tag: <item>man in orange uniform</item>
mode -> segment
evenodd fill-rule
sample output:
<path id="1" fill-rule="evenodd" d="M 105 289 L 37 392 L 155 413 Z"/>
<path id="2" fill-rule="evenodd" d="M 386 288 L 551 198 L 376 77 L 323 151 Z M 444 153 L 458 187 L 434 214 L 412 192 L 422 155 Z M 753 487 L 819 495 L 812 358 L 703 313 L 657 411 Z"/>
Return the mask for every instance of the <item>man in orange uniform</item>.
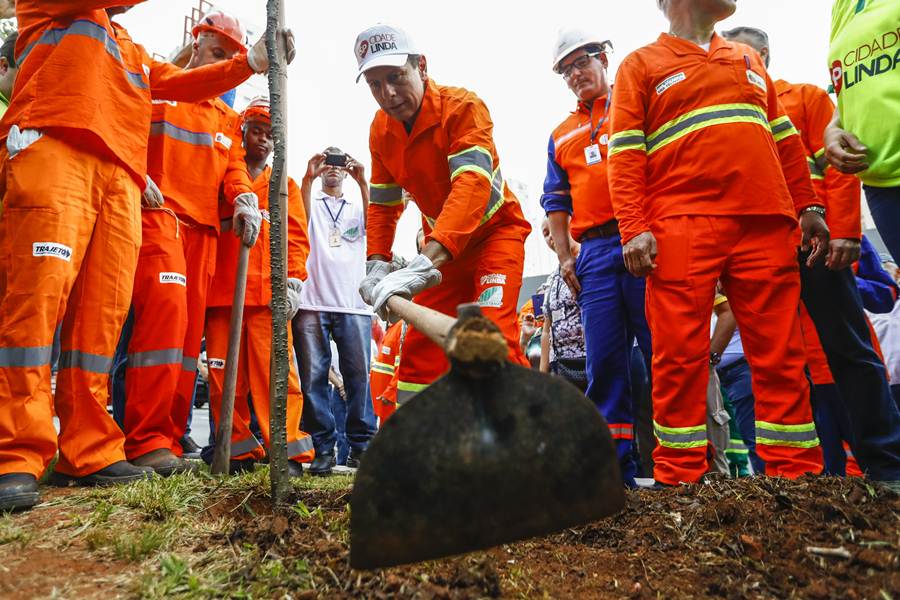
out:
<path id="1" fill-rule="evenodd" d="M 124 420 L 126 456 L 132 463 L 150 467 L 163 476 L 187 468 L 187 463 L 180 458 L 189 407 L 192 398 L 203 331 L 207 295 L 215 267 L 219 220 L 218 206 L 220 189 L 227 173 L 233 176 L 227 203 L 234 205 L 234 232 L 242 235 L 244 245 L 254 245 L 261 219 L 241 148 L 239 116 L 218 97 L 198 103 L 154 102 L 148 153 L 148 176 L 158 185 L 164 203 L 146 198 L 141 217 L 143 237 L 132 299 L 134 323 L 128 347 Z M 245 52 L 246 33 L 236 18 L 216 10 L 203 18 L 193 31 L 195 42 L 186 71 L 229 59 Z"/>
<path id="2" fill-rule="evenodd" d="M 372 168 L 368 228 L 368 274 L 359 291 L 383 318 L 388 317 L 387 299 L 396 294 L 416 298 L 417 303 L 453 316 L 459 303 L 478 302 L 486 316 L 498 324 L 507 339 L 512 361 L 527 365 L 518 343 L 516 308 L 524 261 L 524 241 L 530 230 L 516 198 L 502 178 L 492 134 L 492 122 L 486 106 L 475 94 L 464 89 L 438 85 L 429 79 L 426 59 L 417 51 L 405 31 L 386 25 L 379 25 L 361 32 L 354 47 L 359 69 L 381 109 L 375 114 L 370 133 Z M 398 393 L 399 402 L 428 386 L 449 368 L 443 351 L 410 326 L 401 360 Z M 406 267 L 390 272 L 391 251 L 397 222 L 403 210 L 402 192 L 405 188 L 421 209 L 426 240 L 423 249 Z"/>
<path id="3" fill-rule="evenodd" d="M 270 445 L 269 422 L 269 389 L 272 321 L 270 304 L 271 298 L 268 198 L 271 169 L 266 163 L 274 148 L 268 98 L 259 98 L 252 101 L 242 115 L 245 160 L 263 218 L 258 241 L 250 251 L 231 444 L 232 470 L 242 470 L 265 457 L 266 451 L 250 430 L 249 393 L 266 448 Z M 224 217 L 219 235 L 215 273 L 210 290 L 206 315 L 206 333 L 210 391 L 210 404 L 215 422 L 220 414 L 238 254 L 241 240 L 232 234 L 231 204 L 223 203 Z M 305 264 L 309 251 L 305 212 L 298 185 L 289 178 L 287 260 L 291 317 L 299 305 L 299 289 L 307 276 Z M 312 461 L 314 453 L 311 437 L 300 429 L 303 400 L 296 368 L 292 359 L 288 386 L 287 409 L 287 431 L 289 470 L 292 476 L 303 476 L 301 463 Z M 234 169 L 226 175 L 224 185 L 226 198 L 242 193 L 245 183 L 242 171 Z"/>
<path id="4" fill-rule="evenodd" d="M 756 408 L 757 450 L 771 475 L 793 477 L 822 470 L 822 457 L 812 417 L 797 310 L 800 288 L 794 241 L 799 213 L 804 246 L 814 245 L 810 263 L 823 258 L 829 234 L 811 184 L 800 137 L 778 103 L 774 87 L 757 52 L 743 45 L 729 43 L 714 33 L 715 24 L 735 12 L 735 0 L 657 0 L 671 25 L 671 32 L 628 56 L 619 69 L 611 114 L 609 177 L 613 204 L 620 226 L 625 264 L 634 275 L 648 276 L 647 315 L 653 338 L 653 396 L 655 429 L 659 444 L 654 452 L 655 479 L 664 485 L 698 481 L 707 470 L 706 391 L 710 354 L 708 329 L 717 279 L 721 279 L 737 320 L 751 368 Z M 729 152 L 736 138 L 741 140 L 741 152 Z"/>
<path id="5" fill-rule="evenodd" d="M 826 220 L 831 232 L 830 255 L 826 265 L 808 267 L 801 261 L 802 298 L 828 360 L 830 384 L 837 386 L 832 412 L 847 413 L 831 415 L 830 420 L 844 423 L 850 414 L 853 444 L 862 467 L 875 479 L 895 480 L 900 472 L 900 435 L 889 427 L 900 419 L 890 391 L 885 365 L 874 349 L 852 265 L 860 257 L 861 221 L 861 185 L 857 178 L 829 167 L 825 158 L 824 134 L 836 108 L 825 90 L 806 84 L 793 84 L 780 80 L 775 82 L 778 97 L 791 121 L 800 132 L 817 195 L 826 209 Z M 756 28 L 740 27 L 724 33 L 727 39 L 749 45 L 759 52 L 767 67 L 771 57 L 768 34 Z"/>
<path id="6" fill-rule="evenodd" d="M 120 28 L 113 26 L 105 9 L 119 6 L 118 13 L 141 1 L 111 0 L 55 1 L 19 0 L 16 7 L 20 36 L 16 47 L 20 69 L 12 102 L 0 125 L 1 192 L 4 208 L 0 221 L 0 390 L 0 510 L 31 507 L 39 500 L 36 482 L 59 449 L 55 482 L 91 485 L 129 481 L 147 476 L 148 470 L 125 462 L 122 433 L 106 412 L 108 374 L 117 338 L 127 312 L 140 241 L 139 199 L 146 184 L 147 135 L 151 116 L 151 98 L 196 101 L 228 91 L 253 73 L 246 56 L 212 67 L 188 72 L 154 60 Z M 58 437 L 53 425 L 54 401 L 50 389 L 50 354 L 54 332 L 60 322 L 62 351 L 54 406 L 62 428 Z"/>
<path id="7" fill-rule="evenodd" d="M 374 411 L 379 420 L 379 426 L 383 426 L 386 421 L 397 409 L 397 388 L 401 350 L 407 330 L 407 324 L 402 320 L 393 324 L 388 328 L 371 369 L 370 380 L 370 387 Z"/>

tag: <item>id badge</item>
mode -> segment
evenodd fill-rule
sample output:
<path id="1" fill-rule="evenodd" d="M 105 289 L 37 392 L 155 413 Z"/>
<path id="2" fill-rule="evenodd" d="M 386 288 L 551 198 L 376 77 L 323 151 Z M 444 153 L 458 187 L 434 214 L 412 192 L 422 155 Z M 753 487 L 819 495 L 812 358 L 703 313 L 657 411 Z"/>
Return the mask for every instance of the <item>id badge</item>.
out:
<path id="1" fill-rule="evenodd" d="M 558 323 L 564 320 L 565 316 L 565 311 L 562 309 L 552 310 L 551 315 L 553 322 Z"/>
<path id="2" fill-rule="evenodd" d="M 342 245 L 341 236 L 340 232 L 336 227 L 330 231 L 329 238 L 329 247 L 338 247 Z"/>
<path id="3" fill-rule="evenodd" d="M 592 144 L 584 149 L 585 157 L 587 165 L 591 165 L 596 164 L 602 162 L 602 153 L 601 155 L 599 144 Z"/>

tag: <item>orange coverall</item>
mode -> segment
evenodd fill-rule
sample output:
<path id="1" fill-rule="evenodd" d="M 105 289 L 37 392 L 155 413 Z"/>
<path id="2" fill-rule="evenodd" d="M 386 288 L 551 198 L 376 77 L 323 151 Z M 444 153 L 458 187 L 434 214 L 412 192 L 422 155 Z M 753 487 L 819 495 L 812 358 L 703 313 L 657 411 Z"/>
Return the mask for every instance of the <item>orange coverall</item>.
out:
<path id="1" fill-rule="evenodd" d="M 0 474 L 22 472 L 40 476 L 59 449 L 58 472 L 83 477 L 124 459 L 124 436 L 107 413 L 109 372 L 119 332 L 127 314 L 140 242 L 140 194 L 145 184 L 148 129 L 150 125 L 151 97 L 191 102 L 223 93 L 253 74 L 244 56 L 211 68 L 189 72 L 151 59 L 143 48 L 133 43 L 124 30 L 110 23 L 105 7 L 139 4 L 136 0 L 18 1 L 16 7 L 20 34 L 17 46 L 20 68 L 11 105 L 0 123 L 0 192 L 4 200 L 0 221 Z M 55 401 L 61 428 L 58 438 L 53 424 L 54 402 L 50 389 L 50 357 L 54 331 L 62 322 L 62 349 Z M 13 124 L 22 130 L 40 130 L 44 136 L 10 159 L 5 141 Z"/>
<path id="2" fill-rule="evenodd" d="M 262 459 L 267 453 L 250 429 L 250 414 L 247 396 L 251 397 L 265 446 L 270 446 L 270 366 L 272 327 L 271 308 L 270 234 L 268 193 L 272 169 L 268 167 L 252 182 L 252 191 L 257 194 L 263 218 L 259 238 L 250 251 L 232 431 L 231 459 Z M 218 422 L 221 406 L 238 254 L 242 241 L 232 233 L 231 204 L 223 203 L 222 219 L 215 273 L 210 290 L 206 315 L 206 333 L 210 391 L 210 404 L 214 420 Z M 306 215 L 299 188 L 293 179 L 289 179 L 287 257 L 288 277 L 305 280 L 307 276 L 305 263 L 309 252 Z M 315 457 L 311 435 L 300 430 L 303 401 L 295 361 L 291 358 L 287 402 L 287 428 L 288 458 L 300 462 L 309 462 Z M 233 170 L 225 178 L 225 196 L 230 196 L 243 186 L 242 176 Z"/>
<path id="3" fill-rule="evenodd" d="M 647 315 L 653 338 L 653 384 L 654 425 L 659 443 L 653 454 L 656 480 L 666 484 L 697 481 L 707 470 L 706 394 L 709 348 L 708 326 L 717 279 L 721 278 L 742 334 L 746 356 L 751 365 L 756 409 L 757 449 L 770 475 L 793 477 L 822 470 L 822 456 L 812 416 L 798 313 L 800 285 L 794 241 L 797 229 L 796 214 L 807 206 L 817 205 L 802 143 L 776 96 L 775 87 L 755 50 L 714 35 L 708 52 L 694 43 L 664 33 L 657 41 L 629 55 L 619 69 L 612 108 L 609 171 L 612 198 L 624 244 L 642 232 L 652 232 L 658 243 L 657 267 L 648 279 Z"/>
<path id="4" fill-rule="evenodd" d="M 385 334 L 373 363 L 370 376 L 370 386 L 374 412 L 379 418 L 381 427 L 397 408 L 397 386 L 399 375 L 400 355 L 407 329 L 405 321 L 398 321 L 390 326 Z"/>
<path id="5" fill-rule="evenodd" d="M 168 448 L 177 454 L 181 453 L 180 439 L 185 431 L 189 406 L 193 393 L 206 313 L 207 296 L 215 270 L 219 220 L 218 206 L 220 189 L 227 173 L 234 174 L 225 199 L 230 202 L 239 194 L 252 192 L 240 136 L 240 116 L 219 98 L 197 103 L 154 102 L 149 145 L 149 175 L 157 184 L 165 199 L 163 208 L 142 210 L 143 238 L 132 300 L 134 315 L 133 333 L 128 346 L 125 414 L 126 454 L 130 460 L 160 448 Z"/>
<path id="6" fill-rule="evenodd" d="M 442 283 L 417 295 L 414 302 L 454 316 L 458 303 L 478 302 L 486 315 L 502 329 L 510 349 L 510 359 L 523 365 L 528 364 L 519 347 L 516 309 L 524 262 L 524 241 L 530 230 L 516 198 L 503 179 L 492 134 L 493 125 L 486 105 L 473 93 L 461 88 L 441 86 L 429 80 L 413 129 L 408 135 L 403 124 L 378 110 L 369 132 L 372 161 L 371 189 L 368 213 L 368 255 L 390 256 L 398 219 L 403 211 L 402 190 L 407 190 L 422 212 L 426 241 L 437 240 L 452 254 L 452 260 L 441 267 Z M 398 386 L 398 402 L 423 389 L 448 370 L 449 364 L 442 350 L 411 326 L 404 343 Z"/>

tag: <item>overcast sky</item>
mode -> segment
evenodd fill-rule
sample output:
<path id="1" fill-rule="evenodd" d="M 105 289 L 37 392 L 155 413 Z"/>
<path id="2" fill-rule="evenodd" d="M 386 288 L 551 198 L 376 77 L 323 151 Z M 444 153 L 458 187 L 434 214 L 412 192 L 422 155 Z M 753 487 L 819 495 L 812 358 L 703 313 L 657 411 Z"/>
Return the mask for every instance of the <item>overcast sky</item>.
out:
<path id="1" fill-rule="evenodd" d="M 368 164 L 368 128 L 377 106 L 364 83 L 355 84 L 356 68 L 353 45 L 358 32 L 380 21 L 406 28 L 428 60 L 430 76 L 438 83 L 466 87 L 484 99 L 492 113 L 496 141 L 505 178 L 523 183 L 527 192 L 520 197 L 529 220 L 537 224 L 542 214 L 538 204 L 545 172 L 547 140 L 551 131 L 575 107 L 575 99 L 560 77 L 551 71 L 551 50 L 559 28 L 576 26 L 592 30 L 613 41 L 612 72 L 629 52 L 652 41 L 668 27 L 653 0 L 538 1 L 462 0 L 446 3 L 401 0 L 325 2 L 287 0 L 287 22 L 297 35 L 298 57 L 290 69 L 289 104 L 289 172 L 298 180 L 304 173 L 309 156 L 327 146 L 335 144 Z M 824 0 L 739 0 L 737 15 L 720 25 L 722 29 L 744 24 L 763 28 L 769 33 L 773 49 L 772 76 L 824 86 L 828 84 L 827 55 L 831 2 Z M 167 56 L 181 41 L 184 19 L 198 0 L 150 0 L 119 19 L 148 50 Z M 240 17 L 258 32 L 265 24 L 265 0 L 217 0 L 215 5 Z M 546 273 L 555 262 L 536 230 L 527 244 L 526 274 Z M 416 224 L 415 214 L 407 214 L 401 222 L 396 249 L 411 255 Z"/>

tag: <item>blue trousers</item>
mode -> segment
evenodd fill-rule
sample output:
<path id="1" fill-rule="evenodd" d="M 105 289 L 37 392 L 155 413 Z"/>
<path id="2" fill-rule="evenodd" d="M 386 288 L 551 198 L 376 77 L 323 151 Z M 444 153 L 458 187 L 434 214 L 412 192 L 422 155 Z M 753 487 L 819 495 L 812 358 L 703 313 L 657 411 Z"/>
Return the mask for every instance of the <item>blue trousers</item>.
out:
<path id="1" fill-rule="evenodd" d="M 823 474 L 835 476 L 846 476 L 846 454 L 842 441 L 851 439 L 852 433 L 849 419 L 838 389 L 835 384 L 817 384 L 812 387 L 812 399 L 815 423 L 823 452 L 824 468 Z"/>
<path id="2" fill-rule="evenodd" d="M 886 188 L 878 188 L 864 185 L 864 189 L 869 209 L 877 229 L 885 245 L 895 261 L 900 261 L 900 187 Z"/>
<path id="3" fill-rule="evenodd" d="M 735 415 L 735 423 L 738 429 L 740 436 L 748 450 L 749 459 L 755 474 L 765 474 L 765 464 L 756 451 L 756 437 L 754 397 L 752 391 L 750 366 L 745 359 L 741 359 L 724 367 L 717 368 L 720 382 L 733 406 Z"/>
<path id="4" fill-rule="evenodd" d="M 345 466 L 349 455 L 350 446 L 346 434 L 347 404 L 340 395 L 337 389 L 333 386 L 329 386 L 329 397 L 331 409 L 335 419 L 335 424 L 337 435 L 336 464 Z"/>
<path id="5" fill-rule="evenodd" d="M 303 417 L 303 429 L 312 436 L 317 456 L 334 454 L 338 436 L 335 414 L 332 410 L 329 389 L 328 373 L 332 360 L 330 338 L 335 341 L 339 356 L 339 364 L 347 397 L 346 436 L 351 449 L 359 453 L 364 452 L 378 428 L 370 396 L 369 379 L 372 316 L 301 310 L 292 321 L 294 347 L 298 360 L 301 388 L 304 396 Z"/>
<path id="6" fill-rule="evenodd" d="M 626 485 L 633 486 L 637 468 L 634 438 L 634 410 L 630 376 L 631 352 L 635 337 L 644 355 L 646 364 L 651 364 L 651 350 L 650 333 L 644 311 L 645 281 L 629 274 L 624 266 L 620 236 L 608 238 L 596 238 L 583 241 L 576 265 L 576 273 L 582 288 L 577 300 L 581 310 L 586 349 L 588 386 L 586 394 L 594 403 L 610 426 L 617 448 L 623 479 Z"/>
<path id="7" fill-rule="evenodd" d="M 833 271 L 820 264 L 813 268 L 805 267 L 806 253 L 801 253 L 801 297 L 814 323 L 835 381 L 839 397 L 849 417 L 852 433 L 849 441 L 862 470 L 874 480 L 900 480 L 900 414 L 891 394 L 884 364 L 873 348 L 870 332 L 852 270 Z"/>

